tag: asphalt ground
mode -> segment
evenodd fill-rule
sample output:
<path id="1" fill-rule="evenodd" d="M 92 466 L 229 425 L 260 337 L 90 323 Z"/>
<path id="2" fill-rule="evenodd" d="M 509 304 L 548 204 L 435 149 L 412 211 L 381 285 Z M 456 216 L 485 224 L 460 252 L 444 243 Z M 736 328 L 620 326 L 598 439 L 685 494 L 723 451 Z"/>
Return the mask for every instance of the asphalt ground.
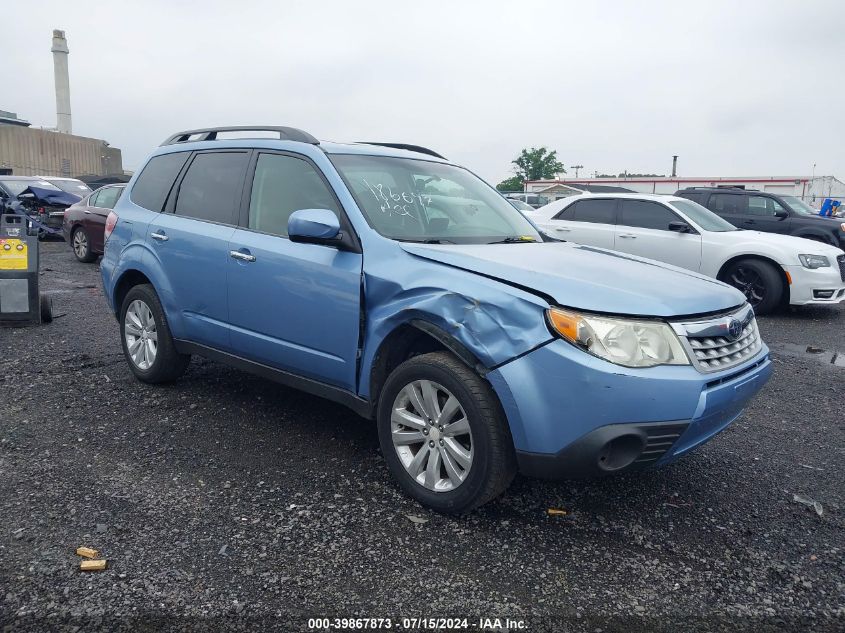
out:
<path id="1" fill-rule="evenodd" d="M 402 618 L 468 618 L 466 630 L 480 630 L 481 618 L 509 618 L 531 631 L 845 631 L 845 396 L 845 368 L 829 361 L 833 350 L 845 351 L 845 306 L 793 310 L 759 321 L 775 363 L 775 376 L 736 423 L 703 447 L 665 469 L 589 482 L 546 482 L 518 477 L 506 495 L 462 519 L 430 513 L 402 494 L 386 470 L 373 425 L 340 406 L 198 358 L 183 379 L 170 386 L 147 386 L 134 379 L 121 354 L 117 324 L 103 300 L 97 264 L 78 264 L 64 243 L 43 245 L 41 288 L 52 293 L 57 319 L 45 326 L 0 330 L 0 627 L 4 630 L 309 630 L 309 618 L 390 618 L 392 630 L 425 629 Z M 82 545 L 97 548 L 108 561 L 106 572 L 81 572 L 75 550 Z M 820 503 L 822 512 L 793 500 L 796 494 Z M 565 515 L 548 516 L 548 508 L 564 509 Z"/>

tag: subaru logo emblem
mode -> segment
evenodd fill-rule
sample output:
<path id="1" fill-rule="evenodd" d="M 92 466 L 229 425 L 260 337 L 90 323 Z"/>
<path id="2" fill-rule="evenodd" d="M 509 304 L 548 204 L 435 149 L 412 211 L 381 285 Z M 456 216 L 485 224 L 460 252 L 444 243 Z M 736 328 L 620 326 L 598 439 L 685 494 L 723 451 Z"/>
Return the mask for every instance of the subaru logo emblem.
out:
<path id="1" fill-rule="evenodd" d="M 731 319 L 728 324 L 728 333 L 731 339 L 736 340 L 741 336 L 743 329 L 743 324 L 736 319 Z"/>

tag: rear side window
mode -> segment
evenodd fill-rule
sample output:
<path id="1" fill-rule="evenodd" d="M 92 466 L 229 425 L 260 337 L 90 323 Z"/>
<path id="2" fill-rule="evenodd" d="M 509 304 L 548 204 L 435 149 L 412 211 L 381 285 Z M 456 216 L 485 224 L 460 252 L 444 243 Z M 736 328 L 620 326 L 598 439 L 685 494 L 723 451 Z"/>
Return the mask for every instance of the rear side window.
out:
<path id="1" fill-rule="evenodd" d="M 152 211 L 160 212 L 175 180 L 179 172 L 185 163 L 189 155 L 186 151 L 153 157 L 146 165 L 133 186 L 130 195 L 131 201 L 140 206 Z"/>
<path id="2" fill-rule="evenodd" d="M 115 187 L 109 187 L 111 188 L 102 189 L 97 195 L 95 203 L 91 205 L 101 208 L 108 209 L 113 209 L 121 193 L 122 189 Z"/>
<path id="3" fill-rule="evenodd" d="M 287 236 L 288 219 L 294 211 L 311 208 L 331 210 L 340 218 L 337 202 L 318 172 L 309 162 L 295 157 L 279 154 L 261 154 L 257 161 L 250 199 L 249 220 L 249 228 L 261 232 L 281 236 Z"/>
<path id="4" fill-rule="evenodd" d="M 223 224 L 236 224 L 242 190 L 244 173 L 247 165 L 248 153 L 244 152 L 197 153 L 180 184 L 174 210 L 175 214 Z"/>
<path id="5" fill-rule="evenodd" d="M 655 202 L 638 200 L 626 200 L 621 201 L 621 213 L 619 224 L 630 227 L 661 230 L 668 230 L 669 224 L 680 219 L 676 214 L 661 204 Z"/>
<path id="6" fill-rule="evenodd" d="M 561 219 L 594 223 L 615 224 L 615 213 L 616 199 L 586 199 L 579 201 L 565 209 L 555 219 Z"/>
<path id="7" fill-rule="evenodd" d="M 710 196 L 707 207 L 718 213 L 746 213 L 748 205 L 746 196 L 738 194 L 731 194 L 715 193 Z"/>

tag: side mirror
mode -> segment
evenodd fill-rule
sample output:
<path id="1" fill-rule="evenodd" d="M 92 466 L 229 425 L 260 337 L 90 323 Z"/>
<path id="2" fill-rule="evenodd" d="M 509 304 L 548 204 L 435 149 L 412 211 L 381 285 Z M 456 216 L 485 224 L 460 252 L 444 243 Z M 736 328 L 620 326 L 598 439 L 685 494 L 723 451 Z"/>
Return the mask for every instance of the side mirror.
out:
<path id="1" fill-rule="evenodd" d="M 334 212 L 326 209 L 302 209 L 294 212 L 289 216 L 288 225 L 288 238 L 293 242 L 333 245 L 337 245 L 342 236 L 339 221 Z"/>
<path id="2" fill-rule="evenodd" d="M 692 231 L 690 225 L 685 222 L 679 221 L 673 221 L 669 223 L 668 229 L 675 232 L 682 233 L 691 233 Z"/>
<path id="3" fill-rule="evenodd" d="M 775 217 L 782 220 L 788 217 L 789 217 L 789 213 L 785 210 L 781 209 L 775 211 L 774 216 Z"/>

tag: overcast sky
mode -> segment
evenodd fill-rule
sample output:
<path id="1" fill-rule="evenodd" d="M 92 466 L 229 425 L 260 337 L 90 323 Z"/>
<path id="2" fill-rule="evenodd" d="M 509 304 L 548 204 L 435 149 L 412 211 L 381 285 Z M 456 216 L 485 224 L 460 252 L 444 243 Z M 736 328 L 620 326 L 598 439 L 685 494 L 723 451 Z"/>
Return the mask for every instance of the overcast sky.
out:
<path id="1" fill-rule="evenodd" d="M 795 175 L 833 174 L 845 180 L 845 3 L 840 1 L 591 2 L 472 1 L 382 2 L 363 0 L 292 2 L 227 1 L 63 2 L 15 2 L 5 6 L 0 51 L 0 109 L 11 110 L 38 126 L 56 126 L 50 32 L 57 27 L 67 32 L 74 133 L 105 139 L 123 150 L 124 168 L 137 169 L 148 152 L 172 132 L 202 126 L 263 123 L 302 127 L 322 139 L 396 141 L 429 146 L 495 183 L 511 174 L 510 162 L 526 145 L 554 148 L 566 166 L 584 164 L 581 176 L 622 171 L 669 174 L 672 154 L 678 154 L 681 176 Z"/>

